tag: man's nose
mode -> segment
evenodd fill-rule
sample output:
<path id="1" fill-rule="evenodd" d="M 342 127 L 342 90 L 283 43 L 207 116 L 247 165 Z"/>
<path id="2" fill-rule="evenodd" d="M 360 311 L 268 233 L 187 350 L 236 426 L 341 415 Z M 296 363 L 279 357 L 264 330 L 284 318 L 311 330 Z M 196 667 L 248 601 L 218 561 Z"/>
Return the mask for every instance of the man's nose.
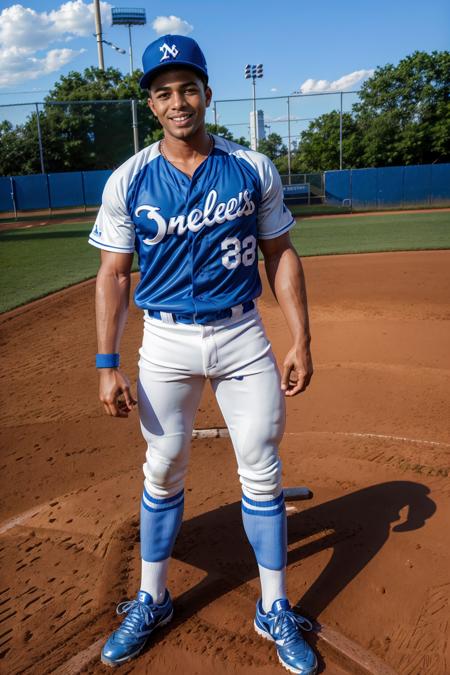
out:
<path id="1" fill-rule="evenodd" d="M 182 108 L 185 104 L 185 100 L 184 95 L 182 92 L 173 92 L 171 104 L 173 109 L 178 109 Z"/>

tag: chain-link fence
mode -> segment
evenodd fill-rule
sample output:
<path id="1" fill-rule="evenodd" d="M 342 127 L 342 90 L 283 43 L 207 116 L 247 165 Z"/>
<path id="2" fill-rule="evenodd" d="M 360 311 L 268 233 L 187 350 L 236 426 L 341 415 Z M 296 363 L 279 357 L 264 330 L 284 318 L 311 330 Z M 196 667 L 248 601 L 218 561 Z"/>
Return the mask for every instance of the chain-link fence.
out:
<path id="1" fill-rule="evenodd" d="M 144 100 L 98 100 L 94 101 L 79 101 L 28 103 L 0 106 L 0 175 L 6 175 L 114 169 L 140 148 L 158 138 L 159 125 L 151 114 Z M 286 172 L 289 184 L 294 182 L 292 156 L 298 147 L 300 136 L 317 117 L 333 110 L 341 116 L 350 110 L 357 97 L 356 92 L 337 93 L 327 94 L 296 95 L 280 97 L 215 101 L 207 114 L 207 122 L 227 128 L 236 139 L 240 139 L 254 147 L 273 132 L 281 137 L 287 161 Z M 342 124 L 337 164 L 334 168 L 338 169 L 343 167 L 342 144 Z M 254 108 L 259 111 L 256 132 L 252 132 L 251 124 Z"/>
<path id="2" fill-rule="evenodd" d="M 307 94 L 294 94 L 287 96 L 267 97 L 251 99 L 218 100 L 213 103 L 212 112 L 212 119 L 215 124 L 226 126 L 236 138 L 242 137 L 255 149 L 271 134 L 277 134 L 285 147 L 287 155 L 287 175 L 293 174 L 292 156 L 298 148 L 302 133 L 307 131 L 311 124 L 324 114 L 335 112 L 339 117 L 339 137 L 336 149 L 336 165 L 334 169 L 344 168 L 343 144 L 344 134 L 342 119 L 345 113 L 351 113 L 353 105 L 358 101 L 358 91 L 334 92 Z"/>
<path id="3" fill-rule="evenodd" d="M 151 141 L 158 124 L 149 111 L 145 101 L 139 100 L 104 100 L 100 101 L 75 101 L 6 105 L 0 105 L 0 175 L 8 175 L 113 169 Z"/>
<path id="4" fill-rule="evenodd" d="M 234 138 L 274 156 L 283 181 L 285 198 L 289 206 L 327 209 L 384 208 L 388 205 L 403 207 L 413 202 L 419 205 L 448 204 L 448 175 L 442 166 L 406 167 L 403 173 L 401 168 L 347 170 L 345 124 L 357 100 L 357 92 L 336 92 L 319 94 L 297 94 L 281 97 L 229 100 L 217 100 L 207 111 L 207 122 L 228 130 Z M 144 146 L 162 137 L 162 132 L 144 100 L 103 100 L 30 103 L 0 106 L 0 176 L 13 178 L 0 178 L 0 201 L 4 211 L 25 209 L 58 208 L 62 206 L 90 206 L 98 203 L 102 185 L 109 173 Z M 311 130 L 326 148 L 333 147 L 333 166 L 327 166 L 327 172 L 299 173 L 302 165 L 298 160 Z M 319 126 L 332 115 L 333 134 Z"/>

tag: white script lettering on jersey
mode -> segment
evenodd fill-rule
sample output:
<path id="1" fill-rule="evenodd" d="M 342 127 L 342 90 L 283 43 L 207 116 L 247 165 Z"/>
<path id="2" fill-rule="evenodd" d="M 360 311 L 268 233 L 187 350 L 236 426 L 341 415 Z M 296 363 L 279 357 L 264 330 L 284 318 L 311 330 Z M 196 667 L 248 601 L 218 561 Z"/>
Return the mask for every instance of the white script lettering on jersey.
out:
<path id="1" fill-rule="evenodd" d="M 221 224 L 227 221 L 232 221 L 240 217 L 252 214 L 256 208 L 248 190 L 239 193 L 238 197 L 232 197 L 226 202 L 217 203 L 218 195 L 217 191 L 211 190 L 206 197 L 204 209 L 193 209 L 190 213 L 171 217 L 168 222 L 159 212 L 161 208 L 149 205 L 141 205 L 134 211 L 137 218 L 143 211 L 147 211 L 147 219 L 155 222 L 157 226 L 157 233 L 152 239 L 144 238 L 143 243 L 147 245 L 155 245 L 162 241 L 166 234 L 171 235 L 175 233 L 180 236 L 188 230 L 196 233 L 205 226 L 211 226 L 215 224 Z"/>
<path id="2" fill-rule="evenodd" d="M 165 43 L 160 47 L 160 51 L 162 51 L 163 55 L 161 59 L 160 58 L 160 62 L 169 59 L 171 55 L 172 57 L 173 58 L 177 58 L 176 57 L 179 53 L 179 51 L 174 43 L 171 48 L 167 43 Z"/>

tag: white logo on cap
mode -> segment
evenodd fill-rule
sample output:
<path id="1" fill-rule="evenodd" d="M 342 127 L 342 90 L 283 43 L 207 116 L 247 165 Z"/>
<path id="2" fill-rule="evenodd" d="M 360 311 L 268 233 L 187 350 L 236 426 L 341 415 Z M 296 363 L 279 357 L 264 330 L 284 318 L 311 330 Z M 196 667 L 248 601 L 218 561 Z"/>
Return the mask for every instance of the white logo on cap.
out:
<path id="1" fill-rule="evenodd" d="M 163 55 L 160 61 L 166 60 L 170 58 L 170 56 L 175 59 L 178 54 L 179 54 L 179 50 L 177 48 L 175 44 L 173 44 L 171 48 L 167 43 L 165 43 L 160 47 L 160 51 L 162 51 Z"/>

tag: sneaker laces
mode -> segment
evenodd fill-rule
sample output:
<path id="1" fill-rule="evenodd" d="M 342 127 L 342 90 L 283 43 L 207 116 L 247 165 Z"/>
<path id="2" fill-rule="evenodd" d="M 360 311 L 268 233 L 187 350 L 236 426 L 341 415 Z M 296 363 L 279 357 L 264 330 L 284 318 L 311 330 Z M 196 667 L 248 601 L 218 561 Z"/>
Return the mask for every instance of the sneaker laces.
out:
<path id="1" fill-rule="evenodd" d="M 129 634 L 134 638 L 142 637 L 147 634 L 148 631 L 143 631 L 139 630 L 142 626 L 143 621 L 148 626 L 155 621 L 154 609 L 153 608 L 136 599 L 131 601 L 126 601 L 119 603 L 116 609 L 116 613 L 119 615 L 129 613 L 123 621 L 119 629 L 119 630 Z"/>
<path id="2" fill-rule="evenodd" d="M 281 611 L 275 615 L 273 635 L 276 640 L 283 640 L 283 645 L 288 645 L 297 640 L 300 634 L 298 628 L 310 632 L 313 628 L 312 623 L 304 617 L 293 612 L 292 609 L 281 610 Z"/>

